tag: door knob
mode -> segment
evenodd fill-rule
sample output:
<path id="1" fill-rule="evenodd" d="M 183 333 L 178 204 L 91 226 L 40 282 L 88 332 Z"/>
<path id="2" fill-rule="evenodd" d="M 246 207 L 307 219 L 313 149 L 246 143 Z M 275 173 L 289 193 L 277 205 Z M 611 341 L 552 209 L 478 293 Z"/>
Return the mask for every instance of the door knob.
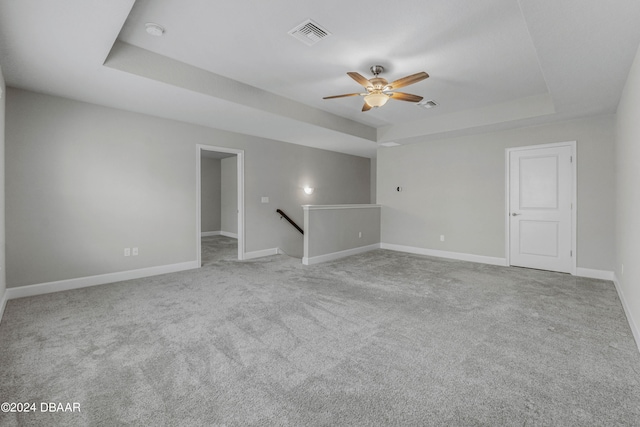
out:
<path id="1" fill-rule="evenodd" d="M 516 216 L 522 215 L 518 213 L 512 213 L 511 215 L 515 217 Z"/>

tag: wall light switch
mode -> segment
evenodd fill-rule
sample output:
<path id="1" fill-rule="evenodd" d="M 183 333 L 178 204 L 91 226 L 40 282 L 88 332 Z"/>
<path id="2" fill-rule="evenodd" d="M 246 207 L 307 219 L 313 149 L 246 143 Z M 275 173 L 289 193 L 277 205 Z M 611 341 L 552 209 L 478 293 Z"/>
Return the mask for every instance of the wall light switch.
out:
<path id="1" fill-rule="evenodd" d="M 269 197 L 264 197 L 264 195 L 261 199 L 261 203 L 269 203 Z"/>
<path id="2" fill-rule="evenodd" d="M 133 256 L 137 256 L 139 252 L 138 253 L 138 249 L 139 248 L 135 247 L 133 248 L 132 249 L 132 254 Z"/>
<path id="3" fill-rule="evenodd" d="M 441 242 L 445 241 L 445 236 L 443 235 L 440 236 L 440 241 L 443 241 Z"/>
<path id="4" fill-rule="evenodd" d="M 127 257 L 131 255 L 131 249 L 129 248 L 124 248 L 124 256 Z"/>

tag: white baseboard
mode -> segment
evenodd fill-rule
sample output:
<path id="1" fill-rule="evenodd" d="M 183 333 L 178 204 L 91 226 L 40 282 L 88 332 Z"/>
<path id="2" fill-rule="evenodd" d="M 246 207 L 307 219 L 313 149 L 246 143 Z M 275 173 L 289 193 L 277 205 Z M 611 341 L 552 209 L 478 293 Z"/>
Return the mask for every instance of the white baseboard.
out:
<path id="1" fill-rule="evenodd" d="M 626 316 L 634 338 L 639 351 L 640 351 L 640 329 L 631 312 L 621 286 L 614 272 L 613 281 L 620 300 L 621 302 Z"/>
<path id="2" fill-rule="evenodd" d="M 7 294 L 6 289 L 5 291 L 0 299 L 0 322 L 1 322 L 4 312 L 8 298 L 7 299 Z"/>
<path id="3" fill-rule="evenodd" d="M 246 252 L 244 255 L 244 260 L 248 260 L 263 257 L 280 254 L 280 252 L 278 248 L 268 248 L 270 249 L 258 250 L 260 251 Z"/>
<path id="4" fill-rule="evenodd" d="M 380 247 L 380 243 L 350 249 L 312 257 L 303 257 L 301 262 L 305 265 L 311 265 L 329 261 L 342 258 L 349 256 L 358 254 L 381 248 Z"/>
<path id="5" fill-rule="evenodd" d="M 507 266 L 507 262 L 505 258 L 493 257 L 471 254 L 445 251 L 421 248 L 387 243 L 381 243 L 379 248 L 422 255 L 466 261 L 487 264 L 502 266 Z"/>
<path id="6" fill-rule="evenodd" d="M 201 237 L 218 236 L 224 236 L 237 239 L 238 238 L 238 234 L 224 231 L 209 231 L 207 232 L 201 232 Z"/>
<path id="7" fill-rule="evenodd" d="M 590 269 L 578 267 L 576 270 L 576 275 L 582 277 L 598 279 L 612 281 L 614 280 L 615 276 L 613 271 L 600 270 Z"/>
<path id="8" fill-rule="evenodd" d="M 7 288 L 6 295 L 7 300 L 50 293 L 75 289 L 134 279 L 199 268 L 197 261 L 190 261 L 181 263 L 140 269 L 71 279 L 44 283 L 11 288 Z"/>

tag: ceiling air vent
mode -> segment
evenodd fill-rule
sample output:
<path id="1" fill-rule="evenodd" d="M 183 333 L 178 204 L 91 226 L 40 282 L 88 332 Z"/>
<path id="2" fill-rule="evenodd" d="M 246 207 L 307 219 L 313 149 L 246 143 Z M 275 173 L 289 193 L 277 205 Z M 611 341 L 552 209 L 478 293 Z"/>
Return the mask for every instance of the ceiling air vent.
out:
<path id="1" fill-rule="evenodd" d="M 438 105 L 435 101 L 431 100 L 425 100 L 418 103 L 417 104 L 418 106 L 423 108 L 428 109 L 436 107 Z"/>
<path id="2" fill-rule="evenodd" d="M 310 46 L 316 43 L 322 39 L 327 37 L 331 35 L 331 33 L 317 23 L 310 19 L 309 19 L 290 30 L 288 33 L 297 39 Z"/>

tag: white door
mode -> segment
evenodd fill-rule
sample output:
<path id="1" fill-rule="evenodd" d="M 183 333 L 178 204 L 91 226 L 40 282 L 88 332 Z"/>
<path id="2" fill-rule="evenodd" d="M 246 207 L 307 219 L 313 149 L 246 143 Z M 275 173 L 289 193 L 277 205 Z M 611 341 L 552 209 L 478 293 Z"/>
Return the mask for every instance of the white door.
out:
<path id="1" fill-rule="evenodd" d="M 573 269 L 572 237 L 573 227 L 572 223 L 573 195 L 573 145 L 562 145 L 547 148 L 511 149 L 509 153 L 509 251 L 510 265 L 570 273 Z"/>

